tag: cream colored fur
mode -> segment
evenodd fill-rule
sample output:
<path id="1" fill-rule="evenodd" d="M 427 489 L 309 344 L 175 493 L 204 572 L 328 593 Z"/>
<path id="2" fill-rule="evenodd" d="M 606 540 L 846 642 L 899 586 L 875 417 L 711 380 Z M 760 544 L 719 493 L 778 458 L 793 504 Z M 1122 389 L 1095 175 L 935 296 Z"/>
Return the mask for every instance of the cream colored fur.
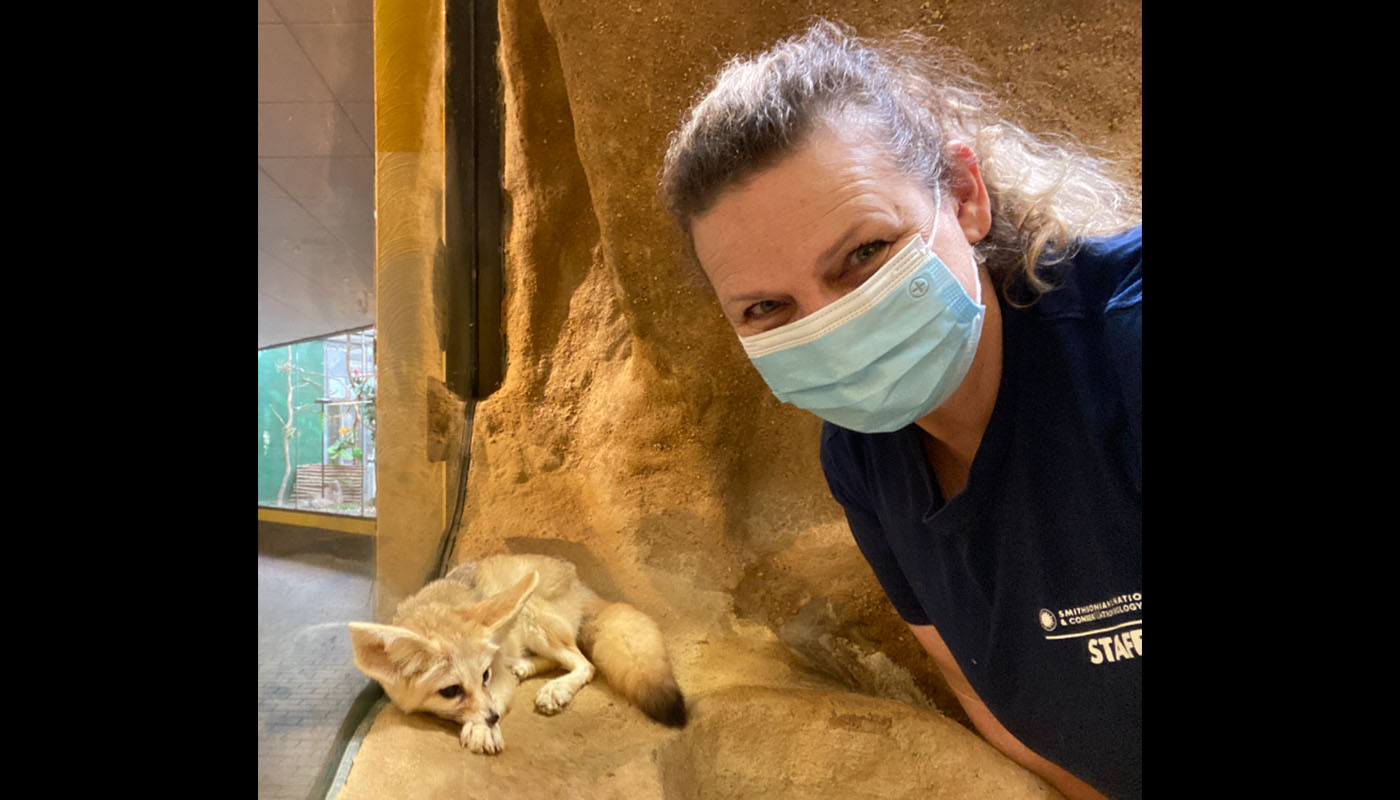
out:
<path id="1" fill-rule="evenodd" d="M 399 604 L 392 625 L 349 623 L 356 667 L 383 686 L 387 695 L 402 711 L 432 713 L 461 724 L 460 743 L 476 753 L 498 753 L 505 747 L 499 725 L 519 681 L 561 667 L 566 673 L 545 683 L 535 696 L 535 706 L 542 714 L 558 714 L 594 675 L 594 663 L 611 686 L 653 718 L 673 726 L 685 725 L 684 699 L 674 679 L 659 629 L 651 619 L 629 605 L 602 600 L 578 578 L 574 564 L 545 556 L 506 555 L 462 565 Z M 579 647 L 591 651 L 592 662 Z"/>

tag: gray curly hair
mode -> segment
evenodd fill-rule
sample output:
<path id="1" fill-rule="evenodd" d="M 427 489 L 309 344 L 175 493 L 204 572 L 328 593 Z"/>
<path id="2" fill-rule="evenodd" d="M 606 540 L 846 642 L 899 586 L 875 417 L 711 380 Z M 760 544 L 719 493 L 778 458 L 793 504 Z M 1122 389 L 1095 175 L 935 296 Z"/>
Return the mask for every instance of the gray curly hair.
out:
<path id="1" fill-rule="evenodd" d="M 721 194 L 800 148 L 819 122 L 830 125 L 838 118 L 859 120 L 883 144 L 899 170 L 924 181 L 931 191 L 946 191 L 953 174 L 946 145 L 953 141 L 966 141 L 976 153 L 992 207 L 992 228 L 973 250 L 1010 302 L 1027 306 L 1053 287 L 1038 270 L 1070 256 L 1081 238 L 1115 233 L 1140 222 L 1140 193 L 1110 177 L 1108 162 L 1092 156 L 1068 136 L 1035 136 L 1007 120 L 1007 106 L 972 77 L 980 71 L 960 52 L 913 31 L 879 41 L 859 37 L 847 26 L 819 19 L 805 33 L 782 40 L 760 54 L 731 58 L 670 138 L 659 183 L 670 211 L 688 236 L 693 219 L 713 206 Z"/>

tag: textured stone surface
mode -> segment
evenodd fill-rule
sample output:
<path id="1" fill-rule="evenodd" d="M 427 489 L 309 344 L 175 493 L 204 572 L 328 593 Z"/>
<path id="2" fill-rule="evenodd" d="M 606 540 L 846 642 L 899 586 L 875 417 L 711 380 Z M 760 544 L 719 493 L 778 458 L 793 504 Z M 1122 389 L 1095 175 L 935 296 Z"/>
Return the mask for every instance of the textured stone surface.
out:
<path id="1" fill-rule="evenodd" d="M 693 722 L 682 736 L 664 746 L 661 760 L 667 798 L 690 800 L 741 800 L 779 797 L 854 800 L 890 800 L 905 798 L 957 800 L 970 797 L 1058 798 L 1056 792 L 1027 772 L 1006 768 L 1004 757 L 984 741 L 945 718 L 920 712 L 902 703 L 843 692 L 739 687 L 711 694 L 696 704 Z"/>

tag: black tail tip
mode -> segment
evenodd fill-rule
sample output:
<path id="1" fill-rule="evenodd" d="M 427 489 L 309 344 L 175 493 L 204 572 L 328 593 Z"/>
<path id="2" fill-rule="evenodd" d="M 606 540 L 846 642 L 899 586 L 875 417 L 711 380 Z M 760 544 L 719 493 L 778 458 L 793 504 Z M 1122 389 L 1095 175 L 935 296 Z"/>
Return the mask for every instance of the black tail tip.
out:
<path id="1" fill-rule="evenodd" d="M 687 722 L 687 714 L 684 697 L 678 688 L 671 687 L 656 694 L 643 705 L 643 711 L 651 718 L 667 726 L 678 728 L 683 728 Z"/>

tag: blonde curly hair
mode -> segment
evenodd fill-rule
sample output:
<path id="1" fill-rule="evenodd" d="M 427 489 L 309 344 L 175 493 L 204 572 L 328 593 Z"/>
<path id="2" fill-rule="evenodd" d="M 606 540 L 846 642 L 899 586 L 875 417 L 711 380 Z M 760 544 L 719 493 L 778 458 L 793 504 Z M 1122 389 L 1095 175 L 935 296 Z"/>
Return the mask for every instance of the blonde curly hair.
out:
<path id="1" fill-rule="evenodd" d="M 723 192 L 800 148 L 815 127 L 852 111 L 883 144 L 900 170 L 922 180 L 933 191 L 946 191 L 952 174 L 946 143 L 966 141 L 976 153 L 992 207 L 992 229 L 973 249 L 1009 302 L 1028 306 L 1053 287 L 1044 269 L 1072 255 L 1080 239 L 1119 232 L 1141 222 L 1140 192 L 1112 178 L 1108 161 L 1093 156 L 1067 135 L 1037 136 L 1008 120 L 1008 106 L 974 77 L 981 72 L 959 51 L 913 31 L 883 41 L 859 37 L 847 26 L 820 19 L 800 35 L 785 39 L 759 54 L 735 57 L 727 62 L 670 138 L 659 183 L 669 210 L 688 236 L 693 219 L 710 208 Z"/>

